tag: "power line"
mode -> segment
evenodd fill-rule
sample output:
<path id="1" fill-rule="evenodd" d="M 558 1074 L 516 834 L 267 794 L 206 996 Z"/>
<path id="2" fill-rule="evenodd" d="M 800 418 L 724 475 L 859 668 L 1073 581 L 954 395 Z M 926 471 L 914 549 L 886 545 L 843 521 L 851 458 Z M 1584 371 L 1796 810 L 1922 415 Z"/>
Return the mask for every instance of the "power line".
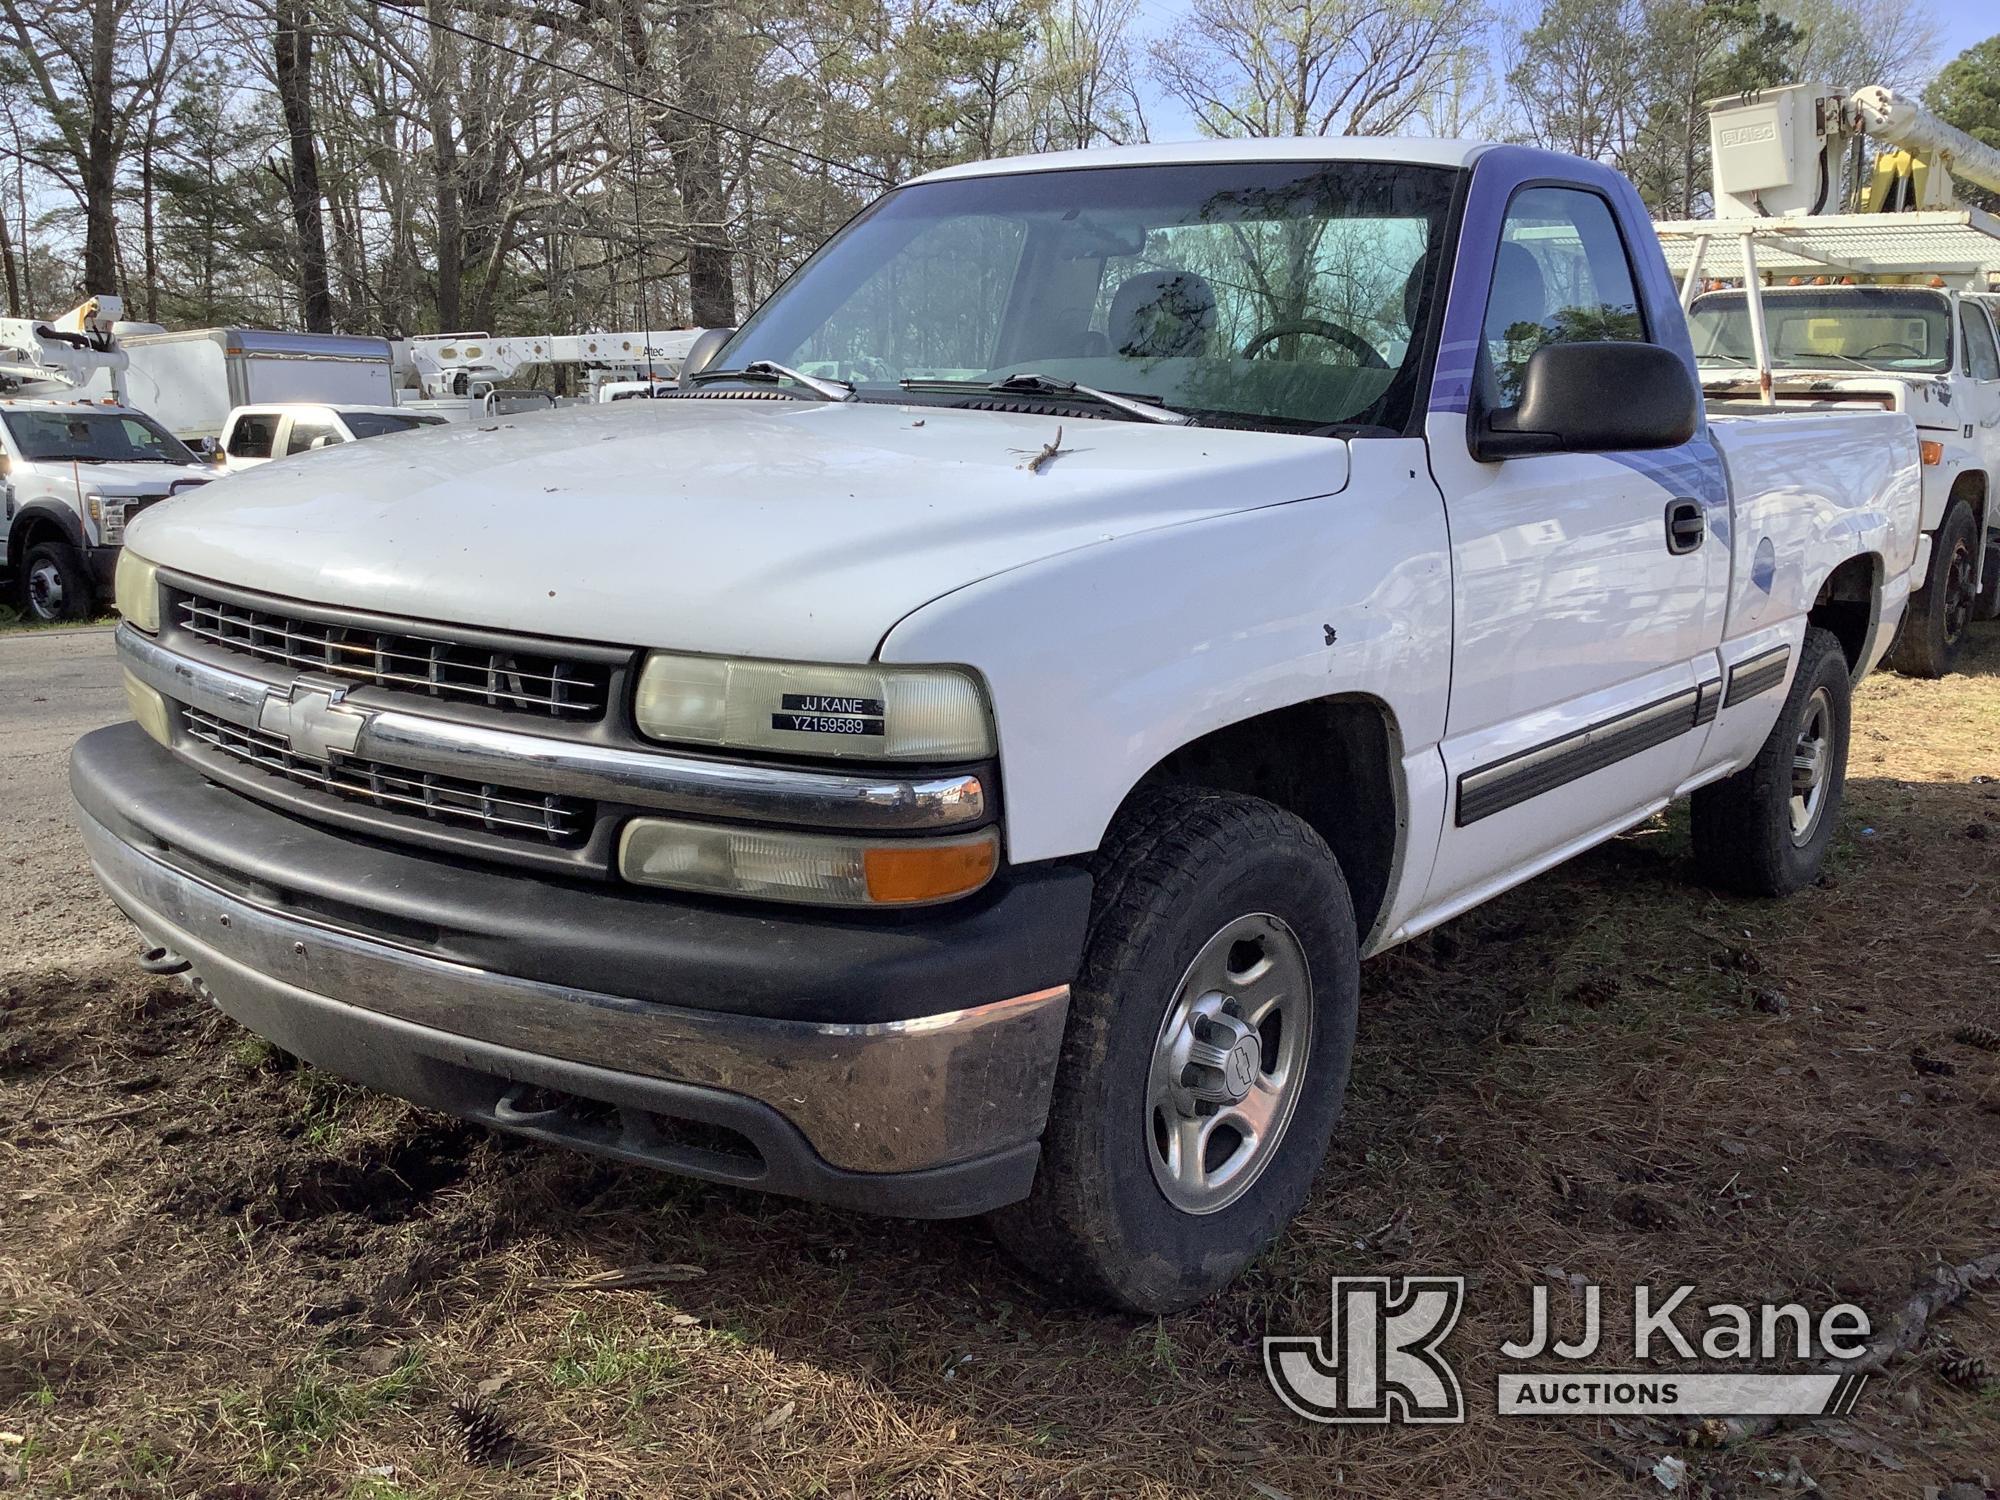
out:
<path id="1" fill-rule="evenodd" d="M 805 148 L 794 146 L 745 127 L 728 123 L 689 108 L 662 100 L 626 85 L 595 78 L 587 72 L 464 29 L 410 6 L 397 6 L 405 13 L 423 21 L 426 25 L 576 79 L 602 87 L 661 110 L 691 119 L 714 129 L 741 136 L 771 150 L 826 167 L 855 174 L 886 187 L 896 186 L 896 180 L 871 170 L 835 160 Z"/>

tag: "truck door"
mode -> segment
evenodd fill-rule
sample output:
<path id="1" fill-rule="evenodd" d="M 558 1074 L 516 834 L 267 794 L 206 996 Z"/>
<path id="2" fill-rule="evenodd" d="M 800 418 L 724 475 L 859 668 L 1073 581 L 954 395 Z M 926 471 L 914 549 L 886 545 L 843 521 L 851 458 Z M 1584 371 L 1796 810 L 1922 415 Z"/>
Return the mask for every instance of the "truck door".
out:
<path id="1" fill-rule="evenodd" d="M 1551 862 L 1662 804 L 1690 774 L 1712 703 L 1729 575 L 1728 500 L 1719 457 L 1702 430 L 1683 448 L 1629 453 L 1549 453 L 1480 463 L 1468 449 L 1469 421 L 1513 404 L 1527 356 L 1548 343 L 1613 339 L 1657 342 L 1693 364 L 1685 328 L 1656 243 L 1636 241 L 1630 227 L 1644 219 L 1635 194 L 1614 174 L 1577 181 L 1575 163 L 1511 148 L 1481 158 L 1467 203 L 1427 430 L 1433 470 L 1446 500 L 1453 565 L 1454 656 L 1443 759 L 1451 793 L 1428 903 L 1449 908 L 1481 898 L 1494 881 Z M 1509 158 L 1528 158 L 1514 174 L 1488 170 Z M 1559 161 L 1563 181 L 1533 167 Z"/>
<path id="2" fill-rule="evenodd" d="M 1959 301 L 1962 351 L 1960 367 L 1969 403 L 1963 420 L 1979 463 L 1986 473 L 1988 499 L 2000 491 L 2000 349 L 1986 308 L 1970 300 Z M 1995 523 L 1994 507 L 1989 502 L 1987 519 L 1989 527 Z"/>

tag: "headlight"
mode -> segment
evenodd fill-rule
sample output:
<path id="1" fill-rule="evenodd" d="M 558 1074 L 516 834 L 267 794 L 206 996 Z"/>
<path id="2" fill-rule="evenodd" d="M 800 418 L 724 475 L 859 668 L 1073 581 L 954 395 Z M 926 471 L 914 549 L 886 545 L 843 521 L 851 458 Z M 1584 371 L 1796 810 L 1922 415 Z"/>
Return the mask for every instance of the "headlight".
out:
<path id="1" fill-rule="evenodd" d="M 124 499 L 107 500 L 96 492 L 85 495 L 86 511 L 97 533 L 100 546 L 117 545 L 122 541 L 127 503 Z"/>
<path id="2" fill-rule="evenodd" d="M 948 761 L 991 757 L 995 742 L 982 688 L 968 672 L 944 667 L 834 666 L 656 653 L 647 658 L 637 688 L 635 709 L 638 728 L 651 738 L 683 744 L 880 760 Z"/>
<path id="3" fill-rule="evenodd" d="M 620 872 L 629 881 L 699 893 L 846 906 L 916 905 L 951 899 L 976 891 L 990 879 L 998 864 L 998 834 L 991 827 L 973 835 L 938 839 L 870 840 L 720 826 L 673 819 L 641 817 L 628 822 L 620 839 Z"/>
<path id="4" fill-rule="evenodd" d="M 114 582 L 115 604 L 121 616 L 136 628 L 150 634 L 156 633 L 160 628 L 158 571 L 155 565 L 126 548 L 120 552 L 116 566 Z"/>

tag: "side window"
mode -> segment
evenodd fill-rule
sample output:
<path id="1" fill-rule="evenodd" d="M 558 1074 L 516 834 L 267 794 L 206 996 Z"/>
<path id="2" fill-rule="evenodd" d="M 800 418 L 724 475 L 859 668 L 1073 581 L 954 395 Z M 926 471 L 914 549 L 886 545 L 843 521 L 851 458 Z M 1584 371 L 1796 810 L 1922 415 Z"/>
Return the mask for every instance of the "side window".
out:
<path id="1" fill-rule="evenodd" d="M 1964 368 L 1973 379 L 1981 381 L 2000 380 L 2000 348 L 1996 348 L 1995 336 L 1985 311 L 1969 303 L 1960 303 L 1960 316 L 1962 336 L 1965 345 Z"/>
<path id="2" fill-rule="evenodd" d="M 1517 403 L 1522 370 L 1536 349 L 1556 343 L 1614 340 L 1645 341 L 1646 335 L 1624 242 L 1608 203 L 1593 193 L 1574 188 L 1536 187 L 1522 190 L 1511 200 L 1503 226 L 1483 330 L 1489 403 L 1501 408 Z"/>
<path id="3" fill-rule="evenodd" d="M 343 441 L 342 436 L 330 422 L 317 418 L 294 417 L 284 450 L 287 456 L 310 451 L 316 442 L 322 439 L 326 440 L 321 446 L 328 446 Z"/>
<path id="4" fill-rule="evenodd" d="M 237 421 L 229 436 L 227 450 L 232 456 L 250 458 L 267 458 L 271 456 L 278 420 L 274 414 L 244 414 Z"/>

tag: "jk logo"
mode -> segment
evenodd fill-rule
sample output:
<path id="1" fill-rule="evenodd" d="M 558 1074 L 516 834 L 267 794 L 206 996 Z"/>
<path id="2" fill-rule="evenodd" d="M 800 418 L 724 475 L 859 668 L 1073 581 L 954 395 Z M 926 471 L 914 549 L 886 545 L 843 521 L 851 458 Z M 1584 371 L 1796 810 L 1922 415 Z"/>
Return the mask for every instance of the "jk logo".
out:
<path id="1" fill-rule="evenodd" d="M 1460 1316 L 1464 1291 L 1463 1277 L 1332 1277 L 1331 1327 L 1323 1336 L 1273 1336 L 1264 1338 L 1265 1368 L 1274 1390 L 1292 1411 L 1312 1421 L 1337 1424 L 1458 1423 L 1465 1421 L 1464 1398 L 1456 1374 L 1438 1351 Z"/>

